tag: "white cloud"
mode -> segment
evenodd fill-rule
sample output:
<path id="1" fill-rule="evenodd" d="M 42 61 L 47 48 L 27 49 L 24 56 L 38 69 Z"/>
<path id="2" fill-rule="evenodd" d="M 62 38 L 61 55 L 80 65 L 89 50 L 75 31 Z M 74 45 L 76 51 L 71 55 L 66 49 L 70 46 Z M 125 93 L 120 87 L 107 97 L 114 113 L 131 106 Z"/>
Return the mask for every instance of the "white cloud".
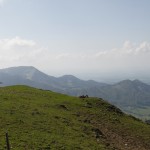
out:
<path id="1" fill-rule="evenodd" d="M 19 37 L 14 37 L 16 38 L 8 39 L 1 39 L 0 42 L 0 47 L 3 49 L 7 50 L 12 49 L 16 50 L 18 46 L 19 47 L 23 47 L 21 48 L 26 47 L 34 47 L 35 46 L 35 42 L 34 42 L 30 40 L 26 40 L 22 39 Z"/>
<path id="2" fill-rule="evenodd" d="M 143 54 L 150 53 L 150 43 L 146 42 L 143 42 L 138 45 L 136 44 L 131 43 L 130 41 L 126 41 L 123 45 L 123 47 L 121 48 L 115 48 L 111 50 L 105 51 L 101 51 L 96 54 L 97 57 L 106 56 L 111 56 L 113 58 L 115 56 L 120 56 L 118 57 L 123 56 L 121 57 L 128 55 L 132 56 L 139 55 Z"/>
<path id="3" fill-rule="evenodd" d="M 93 57 L 93 62 L 94 62 L 92 66 L 94 66 L 94 72 L 98 72 L 100 75 L 105 76 L 109 78 L 112 76 L 115 76 L 115 78 L 118 78 L 118 76 L 122 76 L 122 79 L 127 78 L 137 78 L 141 79 L 141 76 L 147 76 L 149 79 L 150 69 L 150 47 L 150 43 L 148 42 L 143 42 L 139 44 L 135 44 L 130 42 L 125 42 L 121 48 L 117 48 L 110 50 L 100 52 L 90 57 Z M 99 69 L 99 73 L 98 71 L 95 71 Z"/>
<path id="4" fill-rule="evenodd" d="M 20 62 L 22 65 L 24 60 L 25 62 L 25 59 L 27 63 L 31 58 L 31 60 L 41 51 L 37 44 L 33 41 L 32 40 L 28 40 L 22 39 L 18 37 L 14 37 L 16 38 L 8 39 L 1 39 L 0 42 L 0 64 L 4 64 L 0 66 L 3 67 L 3 65 L 7 66 L 14 65 L 12 64 L 16 65 L 17 62 Z"/>
<path id="5" fill-rule="evenodd" d="M 11 67 L 9 66 L 31 65 L 43 70 L 52 75 L 73 74 L 78 74 L 83 73 L 89 76 L 93 74 L 99 74 L 99 76 L 111 76 L 112 74 L 116 74 L 120 73 L 125 74 L 136 74 L 143 72 L 148 74 L 150 69 L 150 42 L 143 42 L 139 44 L 132 43 L 128 41 L 124 43 L 122 47 L 104 51 L 100 51 L 96 53 L 70 52 L 66 50 L 66 52 L 62 53 L 55 52 L 41 46 L 34 42 L 36 41 L 23 39 L 19 37 L 9 39 L 0 39 L 0 68 Z"/>

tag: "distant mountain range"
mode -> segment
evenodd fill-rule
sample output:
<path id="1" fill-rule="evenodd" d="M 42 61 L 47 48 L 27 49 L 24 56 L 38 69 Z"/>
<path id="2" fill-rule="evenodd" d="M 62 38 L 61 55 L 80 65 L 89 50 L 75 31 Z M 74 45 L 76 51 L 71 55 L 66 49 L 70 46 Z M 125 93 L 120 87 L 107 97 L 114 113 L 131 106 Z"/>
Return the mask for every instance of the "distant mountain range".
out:
<path id="1" fill-rule="evenodd" d="M 130 113 L 138 117 L 145 117 L 149 119 L 150 117 L 150 85 L 148 85 L 138 80 L 130 81 L 132 80 L 125 80 L 115 84 L 111 85 L 104 83 L 97 82 L 92 80 L 88 80 L 88 81 L 81 80 L 71 75 L 66 75 L 57 78 L 46 74 L 33 67 L 23 66 L 19 66 L 21 67 L 13 67 L 4 69 L 0 69 L 0 86 L 21 85 L 26 85 L 42 89 L 50 90 L 61 93 L 74 96 L 84 95 L 88 95 L 94 97 L 99 97 L 105 99 L 113 104 L 117 106 L 126 112 Z M 144 114 L 144 113 L 146 109 L 146 114 Z"/>
<path id="2" fill-rule="evenodd" d="M 65 75 L 61 77 L 57 78 L 52 76 L 47 75 L 44 73 L 33 67 L 23 66 L 19 66 L 21 67 L 13 67 L 4 69 L 0 69 L 0 82 L 2 83 L 1 86 L 18 85 L 28 85 L 33 87 L 40 88 L 48 90 L 52 90 L 52 91 L 64 93 L 68 92 L 69 89 L 80 89 L 95 87 L 100 87 L 106 85 L 105 83 L 101 83 L 93 81 L 94 80 L 84 81 L 79 79 L 71 75 Z"/>

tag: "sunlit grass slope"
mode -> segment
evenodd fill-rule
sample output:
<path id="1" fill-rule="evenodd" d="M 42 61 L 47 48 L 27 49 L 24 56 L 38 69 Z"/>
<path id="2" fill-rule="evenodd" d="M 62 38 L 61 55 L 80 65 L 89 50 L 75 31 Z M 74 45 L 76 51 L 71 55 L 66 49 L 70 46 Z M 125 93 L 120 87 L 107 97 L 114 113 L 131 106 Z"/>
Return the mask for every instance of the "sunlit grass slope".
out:
<path id="1" fill-rule="evenodd" d="M 52 149 L 61 150 L 101 150 L 122 149 L 143 150 L 150 149 L 150 126 L 132 117 L 123 114 L 120 110 L 113 106 L 105 102 L 101 99 L 95 98 L 88 98 L 82 99 L 65 95 L 60 94 L 49 91 L 45 91 L 25 86 L 14 86 L 10 87 L 0 88 L 0 150 L 6 149 L 5 132 L 8 131 L 10 144 L 12 150 L 48 150 Z"/>

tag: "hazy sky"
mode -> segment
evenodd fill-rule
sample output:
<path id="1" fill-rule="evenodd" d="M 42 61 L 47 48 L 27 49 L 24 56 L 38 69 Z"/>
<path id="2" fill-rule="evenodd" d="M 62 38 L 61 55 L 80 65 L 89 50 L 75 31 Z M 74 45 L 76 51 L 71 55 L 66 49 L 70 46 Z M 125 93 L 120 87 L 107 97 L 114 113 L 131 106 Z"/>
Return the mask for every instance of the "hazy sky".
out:
<path id="1" fill-rule="evenodd" d="M 102 80 L 128 78 L 138 78 L 140 79 L 149 78 L 150 74 L 150 4 L 150 0 L 0 0 L 0 68 L 25 65 L 34 66 L 50 75 L 58 76 L 66 74 L 72 74 L 83 79 L 91 79 Z"/>

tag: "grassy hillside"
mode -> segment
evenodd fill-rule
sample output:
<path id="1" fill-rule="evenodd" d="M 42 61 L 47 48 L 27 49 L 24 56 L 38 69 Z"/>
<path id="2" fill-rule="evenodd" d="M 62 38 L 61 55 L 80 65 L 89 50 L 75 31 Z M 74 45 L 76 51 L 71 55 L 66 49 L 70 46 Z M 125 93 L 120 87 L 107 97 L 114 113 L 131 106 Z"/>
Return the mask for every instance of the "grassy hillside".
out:
<path id="1" fill-rule="evenodd" d="M 70 75 L 65 75 L 61 77 L 56 77 L 50 76 L 46 74 L 31 66 L 20 66 L 18 67 L 13 67 L 2 69 L 0 69 L 0 87 L 16 85 L 25 85 L 37 88 L 49 90 L 56 92 L 73 96 L 85 95 L 87 94 L 92 97 L 100 97 L 107 100 L 112 104 L 118 107 L 125 112 L 139 118 L 143 120 L 147 119 L 150 120 L 150 85 L 148 85 L 138 80 L 124 80 L 118 83 L 112 85 L 104 84 L 106 83 L 101 83 L 91 80 L 87 81 L 79 79 L 74 76 Z"/>
<path id="2" fill-rule="evenodd" d="M 115 149 L 128 150 L 146 150 L 150 149 L 150 126 L 132 117 L 123 114 L 120 110 L 113 106 L 105 102 L 101 99 L 95 98 L 90 98 L 82 99 L 65 95 L 60 94 L 49 91 L 45 91 L 25 86 L 15 86 L 9 87 L 0 88 L 0 150 L 4 150 L 6 148 L 5 139 L 5 132 L 8 131 L 11 148 L 13 150 L 48 150 L 52 149 L 61 150 L 111 150 Z"/>

